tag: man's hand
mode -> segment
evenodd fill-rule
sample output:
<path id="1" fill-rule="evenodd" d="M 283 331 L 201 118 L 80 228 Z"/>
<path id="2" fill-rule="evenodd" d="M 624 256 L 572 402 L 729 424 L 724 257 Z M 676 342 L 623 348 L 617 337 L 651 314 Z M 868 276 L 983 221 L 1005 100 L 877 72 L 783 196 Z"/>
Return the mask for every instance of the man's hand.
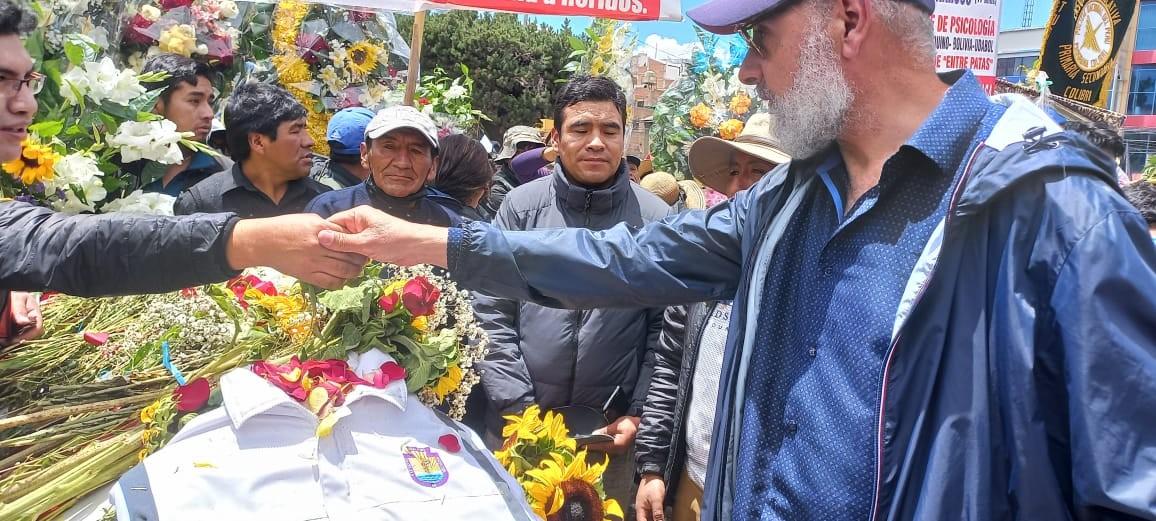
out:
<path id="1" fill-rule="evenodd" d="M 38 298 L 35 294 L 23 292 L 11 292 L 10 297 L 10 304 L 9 311 L 12 317 L 15 335 L 5 341 L 9 344 L 15 344 L 40 337 L 43 333 L 43 321 Z"/>
<path id="2" fill-rule="evenodd" d="M 351 253 L 342 253 L 323 248 L 318 241 L 318 234 L 323 231 L 345 232 L 341 227 L 312 214 L 296 214 L 263 219 L 243 219 L 237 222 L 232 234 L 228 239 L 227 255 L 230 266 L 234 269 L 262 266 L 270 267 L 306 282 L 329 289 L 338 288 L 347 280 L 359 275 L 366 262 L 363 256 Z"/>
<path id="3" fill-rule="evenodd" d="M 447 230 L 441 227 L 416 224 L 394 217 L 368 206 L 361 206 L 330 217 L 330 221 L 344 230 L 329 230 L 321 231 L 318 238 L 323 246 L 337 252 L 355 253 L 378 261 L 405 266 L 420 264 L 430 264 L 447 268 Z"/>
<path id="4" fill-rule="evenodd" d="M 666 485 L 661 475 L 645 474 L 642 478 L 637 491 L 635 506 L 635 513 L 638 521 L 665 521 L 664 503 L 666 492 Z"/>
<path id="5" fill-rule="evenodd" d="M 634 416 L 624 416 L 602 428 L 594 431 L 593 434 L 604 434 L 612 436 L 615 440 L 612 442 L 587 446 L 589 450 L 615 454 L 623 454 L 627 452 L 633 443 L 640 423 L 640 417 Z"/>

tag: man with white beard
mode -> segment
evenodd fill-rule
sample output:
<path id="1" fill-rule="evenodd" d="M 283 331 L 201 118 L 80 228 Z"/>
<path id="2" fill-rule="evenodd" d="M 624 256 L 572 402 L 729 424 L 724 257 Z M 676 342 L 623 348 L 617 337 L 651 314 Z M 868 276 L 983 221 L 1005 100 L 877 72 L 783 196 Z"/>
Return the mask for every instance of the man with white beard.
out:
<path id="1" fill-rule="evenodd" d="M 361 208 L 332 218 L 352 234 L 321 232 L 319 239 L 328 247 L 404 264 L 425 262 L 447 266 L 460 286 L 555 307 L 654 306 L 708 300 L 735 300 L 720 383 L 702 519 L 1156 519 L 1156 311 L 1156 251 L 1141 216 L 1115 191 L 1112 160 L 1082 137 L 1065 131 L 1027 99 L 993 104 L 969 71 L 935 74 L 931 0 L 711 0 L 687 14 L 713 33 L 741 33 L 752 47 L 739 74 L 769 101 L 784 149 L 797 160 L 710 211 L 690 212 L 638 229 L 501 232 L 479 222 L 449 229 L 413 226 Z"/>

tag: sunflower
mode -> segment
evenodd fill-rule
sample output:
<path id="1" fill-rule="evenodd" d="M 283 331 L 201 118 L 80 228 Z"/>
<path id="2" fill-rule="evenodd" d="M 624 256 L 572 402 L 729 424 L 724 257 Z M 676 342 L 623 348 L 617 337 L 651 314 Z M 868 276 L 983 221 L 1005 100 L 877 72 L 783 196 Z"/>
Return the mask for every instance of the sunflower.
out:
<path id="1" fill-rule="evenodd" d="M 503 438 L 509 440 L 526 439 L 535 441 L 538 437 L 536 433 L 543 425 L 539 415 L 540 411 L 538 406 L 535 404 L 527 407 L 521 416 L 515 415 L 510 415 L 503 417 L 508 423 L 504 427 L 502 433 Z"/>
<path id="2" fill-rule="evenodd" d="M 364 40 L 353 45 L 348 48 L 348 54 L 347 69 L 354 75 L 358 77 L 365 77 L 377 67 L 378 63 L 378 57 L 381 53 L 381 47 Z"/>
<path id="3" fill-rule="evenodd" d="M 460 367 L 456 364 L 449 367 L 446 374 L 437 380 L 433 390 L 438 402 L 443 401 L 447 395 L 456 390 L 461 384 L 463 377 L 463 373 Z"/>
<path id="4" fill-rule="evenodd" d="M 557 521 L 574 518 L 604 521 L 611 519 L 624 519 L 624 513 L 615 499 L 604 499 L 601 480 L 609 461 L 607 456 L 601 464 L 588 464 L 586 460 L 586 452 L 582 451 L 566 466 L 552 460 L 543 461 L 542 467 L 525 472 L 529 481 L 526 485 L 527 495 L 536 514 L 547 521 Z"/>
<path id="5" fill-rule="evenodd" d="M 14 160 L 3 163 L 2 168 L 4 172 L 16 178 L 20 179 L 23 184 L 27 186 L 53 178 L 55 165 L 62 157 L 49 147 L 29 140 L 25 140 L 20 157 Z"/>

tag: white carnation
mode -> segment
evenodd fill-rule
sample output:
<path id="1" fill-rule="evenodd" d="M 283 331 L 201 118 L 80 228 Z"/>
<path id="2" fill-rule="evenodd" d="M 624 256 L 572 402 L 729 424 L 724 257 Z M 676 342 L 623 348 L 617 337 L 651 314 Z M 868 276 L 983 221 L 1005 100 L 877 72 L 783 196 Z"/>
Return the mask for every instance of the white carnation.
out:
<path id="1" fill-rule="evenodd" d="M 108 213 L 115 212 L 160 215 L 173 215 L 174 197 L 159 193 L 146 193 L 138 189 L 125 197 L 111 201 L 102 207 L 102 213 Z"/>
<path id="2" fill-rule="evenodd" d="M 219 3 L 219 14 L 222 19 L 231 19 L 238 14 L 238 8 L 236 3 L 231 0 L 225 0 Z"/>
<path id="3" fill-rule="evenodd" d="M 182 133 L 177 132 L 175 124 L 168 120 L 142 122 L 127 122 L 120 125 L 116 135 L 109 139 L 107 143 L 120 149 L 122 161 L 129 162 L 145 159 L 165 164 L 175 164 L 184 160 L 179 144 L 183 137 Z"/>
<path id="4" fill-rule="evenodd" d="M 97 62 L 87 62 L 70 70 L 61 77 L 67 86 L 63 90 L 62 95 L 73 104 L 79 104 L 76 94 L 84 96 L 96 103 L 108 100 L 121 105 L 127 105 L 147 91 L 137 79 L 137 74 L 131 69 L 121 70 L 117 68 L 110 58 L 106 56 Z"/>

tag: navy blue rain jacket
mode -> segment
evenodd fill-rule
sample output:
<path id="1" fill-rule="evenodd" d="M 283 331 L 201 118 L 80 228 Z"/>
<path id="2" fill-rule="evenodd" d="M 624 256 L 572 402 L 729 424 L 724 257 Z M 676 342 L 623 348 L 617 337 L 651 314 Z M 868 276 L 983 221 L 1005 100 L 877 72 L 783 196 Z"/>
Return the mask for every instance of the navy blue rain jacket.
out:
<path id="1" fill-rule="evenodd" d="M 877 430 L 866 434 L 877 442 L 873 520 L 973 520 L 1156 519 L 1156 251 L 1144 221 L 1114 188 L 1112 161 L 1082 138 L 1063 131 L 1033 104 L 1022 99 L 1006 106 L 992 103 L 990 116 L 1000 118 L 991 134 L 970 153 L 969 165 L 953 195 L 948 215 L 929 241 L 910 278 L 895 319 L 893 342 L 886 356 Z M 451 274 L 467 287 L 555 307 L 656 306 L 707 300 L 735 300 L 723 369 L 703 519 L 729 519 L 747 362 L 752 349 L 759 299 L 770 257 L 812 177 L 805 177 L 787 164 L 729 202 L 706 211 L 688 212 L 636 230 L 621 226 L 604 231 L 572 230 L 504 233 L 480 223 L 467 224 L 449 252 Z"/>

